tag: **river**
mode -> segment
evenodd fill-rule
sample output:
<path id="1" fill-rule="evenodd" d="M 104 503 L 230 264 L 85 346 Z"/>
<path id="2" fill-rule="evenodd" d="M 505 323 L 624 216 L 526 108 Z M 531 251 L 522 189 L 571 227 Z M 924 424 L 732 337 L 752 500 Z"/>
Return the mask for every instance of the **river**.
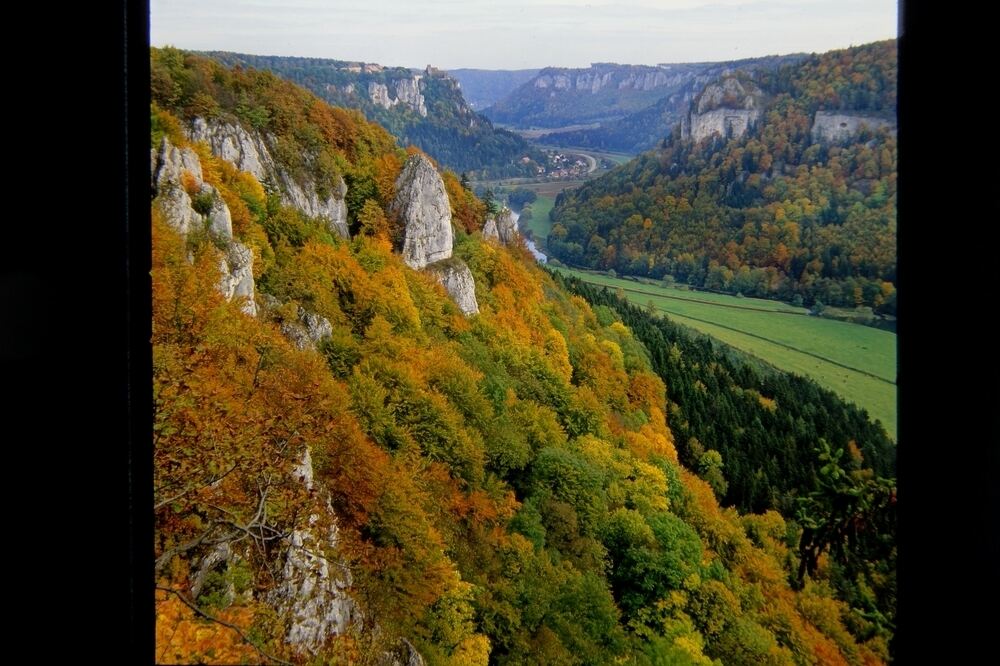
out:
<path id="1" fill-rule="evenodd" d="M 526 245 L 530 251 L 539 263 L 547 263 L 547 256 L 537 249 L 538 248 L 533 240 L 522 234 Z M 520 212 L 511 211 L 516 225 L 519 222 Z"/>

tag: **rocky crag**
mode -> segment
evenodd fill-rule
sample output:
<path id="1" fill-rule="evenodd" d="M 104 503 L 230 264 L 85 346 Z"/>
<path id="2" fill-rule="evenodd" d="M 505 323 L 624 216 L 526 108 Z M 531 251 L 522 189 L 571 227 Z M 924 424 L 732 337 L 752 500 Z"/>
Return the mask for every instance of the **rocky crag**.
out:
<path id="1" fill-rule="evenodd" d="M 406 264 L 415 269 L 427 269 L 445 288 L 465 315 L 479 313 L 473 276 L 463 261 L 452 257 L 454 236 L 450 205 L 442 178 L 427 156 L 417 154 L 409 158 L 396 182 L 396 194 L 388 211 L 398 219 L 404 228 L 402 255 Z"/>
<path id="2" fill-rule="evenodd" d="M 209 52 L 210 56 L 228 65 L 268 70 L 279 76 L 293 80 L 333 105 L 360 110 L 368 120 L 378 123 L 396 137 L 400 146 L 416 145 L 441 164 L 456 171 L 498 176 L 534 175 L 538 166 L 546 164 L 545 154 L 515 134 L 493 126 L 490 120 L 476 112 L 464 98 L 459 82 L 447 73 L 429 65 L 421 70 L 370 63 L 314 58 L 268 56 L 223 52 Z"/>
<path id="3" fill-rule="evenodd" d="M 682 118 L 681 129 L 682 137 L 697 141 L 716 134 L 728 140 L 740 138 L 760 121 L 765 102 L 764 92 L 750 80 L 728 77 L 706 87 L 693 101 L 689 113 Z M 817 110 L 814 115 L 811 133 L 812 141 L 830 143 L 844 143 L 855 137 L 865 128 L 872 130 L 886 128 L 895 136 L 896 126 L 894 119 L 851 111 L 839 111 Z"/>
<path id="4" fill-rule="evenodd" d="M 839 143 L 848 141 L 859 133 L 864 126 L 874 131 L 884 127 L 889 128 L 891 135 L 895 136 L 896 130 L 896 124 L 894 120 L 863 114 L 854 113 L 846 111 L 841 112 L 833 111 L 816 111 L 811 131 L 813 140 L 834 143 Z"/>
<path id="5" fill-rule="evenodd" d="M 585 69 L 545 68 L 532 79 L 483 112 L 493 120 L 517 127 L 562 128 L 559 132 L 545 135 L 547 140 L 559 145 L 625 150 L 642 150 L 650 147 L 669 131 L 669 127 L 687 111 L 688 102 L 712 81 L 737 71 L 750 72 L 760 69 L 770 69 L 805 56 L 789 55 L 748 59 L 728 62 L 659 64 L 655 66 L 596 63 Z M 575 126 L 596 124 L 600 126 L 569 128 Z"/>
<path id="6" fill-rule="evenodd" d="M 319 184 L 308 178 L 297 180 L 272 157 L 276 141 L 275 137 L 255 131 L 247 131 L 241 124 L 207 121 L 202 118 L 195 118 L 188 129 L 188 136 L 193 141 L 205 141 L 215 155 L 234 164 L 239 170 L 251 173 L 263 184 L 276 189 L 281 195 L 282 203 L 296 208 L 306 215 L 324 220 L 329 231 L 343 238 L 349 238 L 346 199 L 347 187 L 342 177 L 338 175 L 330 188 L 321 195 Z"/>
<path id="7" fill-rule="evenodd" d="M 244 299 L 241 307 L 247 315 L 257 316 L 253 270 L 253 255 L 251 249 L 233 238 L 231 213 L 217 189 L 205 182 L 199 158 L 191 148 L 173 146 L 165 136 L 159 149 L 151 154 L 151 174 L 154 205 L 158 206 L 168 224 L 184 236 L 201 229 L 209 233 L 220 249 L 219 263 L 220 273 L 219 290 L 228 301 L 238 297 Z"/>
<path id="8" fill-rule="evenodd" d="M 716 134 L 726 139 L 742 137 L 760 119 L 763 97 L 763 91 L 752 82 L 748 80 L 741 81 L 735 77 L 727 77 L 720 82 L 707 86 L 694 101 L 690 113 L 682 119 L 682 136 L 697 141 Z"/>
<path id="9" fill-rule="evenodd" d="M 488 217 L 483 229 L 483 234 L 484 238 L 496 241 L 505 246 L 515 243 L 518 236 L 517 224 L 510 209 L 505 206 L 494 216 Z"/>

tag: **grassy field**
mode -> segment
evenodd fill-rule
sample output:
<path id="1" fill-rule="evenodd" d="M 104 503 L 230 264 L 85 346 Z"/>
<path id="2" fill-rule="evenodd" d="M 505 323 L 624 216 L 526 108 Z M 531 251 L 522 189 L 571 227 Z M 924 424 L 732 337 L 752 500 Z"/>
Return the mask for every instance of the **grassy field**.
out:
<path id="1" fill-rule="evenodd" d="M 785 370 L 808 376 L 852 402 L 866 409 L 872 418 L 880 420 L 890 435 L 896 438 L 896 337 L 893 333 L 865 326 L 810 316 L 805 309 L 774 301 L 684 290 L 611 277 L 604 274 L 559 268 L 590 283 L 623 289 L 627 298 L 638 305 L 645 306 L 651 301 L 657 310 L 682 323 Z"/>
<path id="2" fill-rule="evenodd" d="M 552 224 L 549 218 L 549 213 L 553 207 L 554 203 L 554 196 L 540 194 L 534 203 L 531 204 L 532 214 L 532 220 L 523 226 L 532 231 L 534 240 L 538 245 L 540 250 L 544 248 L 544 242 L 551 230 Z"/>

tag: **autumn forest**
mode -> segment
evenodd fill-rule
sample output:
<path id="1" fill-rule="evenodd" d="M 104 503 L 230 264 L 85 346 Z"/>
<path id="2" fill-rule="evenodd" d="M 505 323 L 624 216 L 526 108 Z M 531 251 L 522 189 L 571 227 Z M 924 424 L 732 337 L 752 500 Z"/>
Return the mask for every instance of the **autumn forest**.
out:
<path id="1" fill-rule="evenodd" d="M 312 91 L 252 63 L 166 47 L 150 49 L 150 137 L 155 623 L 156 663 L 443 665 L 887 664 L 896 658 L 896 443 L 866 411 L 806 377 L 786 372 L 605 289 L 548 269 L 527 249 L 504 198 L 478 198 L 464 175 L 446 167 L 449 158 L 483 169 L 467 136 L 435 156 L 448 131 L 424 135 L 418 111 L 396 116 L 398 99 L 420 100 L 379 69 L 366 107 L 333 106 L 314 92 L 337 83 L 328 98 L 345 101 L 349 62 L 331 75 L 319 65 L 298 76 Z M 753 100 L 722 96 L 702 113 L 749 103 L 761 116 L 742 136 L 691 137 L 679 126 L 654 149 L 558 195 L 545 251 L 565 264 L 812 306 L 817 302 L 896 315 L 896 137 L 893 128 L 873 122 L 849 137 L 820 141 L 813 119 L 824 112 L 895 118 L 896 42 L 892 40 L 803 58 L 775 69 L 731 75 Z M 481 123 L 492 152 L 517 158 L 526 142 Z M 461 99 L 460 88 L 429 69 L 419 85 L 434 85 Z"/>

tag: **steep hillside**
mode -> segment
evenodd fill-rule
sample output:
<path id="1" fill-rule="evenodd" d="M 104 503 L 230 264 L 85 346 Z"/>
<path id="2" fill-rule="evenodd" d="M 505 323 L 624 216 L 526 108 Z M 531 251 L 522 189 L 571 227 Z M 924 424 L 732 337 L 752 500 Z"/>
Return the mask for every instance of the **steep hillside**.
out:
<path id="1" fill-rule="evenodd" d="M 596 311 L 537 267 L 503 212 L 493 212 L 417 149 L 400 149 L 384 130 L 265 71 L 224 68 L 216 61 L 172 49 L 152 50 L 151 164 L 156 645 L 158 663 L 554 664 L 885 663 L 889 635 L 861 602 L 835 598 L 844 552 L 857 552 L 843 526 L 843 497 L 867 498 L 872 472 L 830 450 L 798 523 L 775 512 L 747 516 L 719 506 L 711 486 L 680 464 L 665 413 L 666 389 L 651 351 L 619 317 Z"/>
<path id="2" fill-rule="evenodd" d="M 519 127 L 555 128 L 580 124 L 601 123 L 601 127 L 547 135 L 545 140 L 560 145 L 582 146 L 627 151 L 649 148 L 669 133 L 669 128 L 694 96 L 710 81 L 734 69 L 772 68 L 802 56 L 774 56 L 732 62 L 664 64 L 655 67 L 598 63 L 586 69 L 547 68 L 508 96 L 483 112 L 495 121 Z"/>
<path id="3" fill-rule="evenodd" d="M 462 69 L 448 70 L 449 74 L 460 82 L 464 97 L 472 108 L 478 111 L 486 108 L 508 95 L 535 76 L 540 71 L 536 69 L 508 70 Z"/>
<path id="4" fill-rule="evenodd" d="M 468 105 L 456 80 L 444 72 L 429 66 L 420 73 L 401 67 L 386 67 L 376 64 L 313 58 L 265 56 L 220 52 L 206 54 L 229 66 L 240 66 L 266 70 L 304 87 L 331 104 L 361 110 L 367 119 L 381 125 L 397 138 L 402 146 L 415 145 L 449 168 L 477 177 L 534 176 L 538 165 L 546 165 L 546 156 L 516 135 L 504 130 L 495 129 L 490 121 L 477 113 Z"/>
<path id="5" fill-rule="evenodd" d="M 740 71 L 711 84 L 694 100 L 681 125 L 662 146 L 559 198 L 547 249 L 558 258 L 573 264 L 659 278 L 668 275 L 693 285 L 749 295 L 849 307 L 868 306 L 893 315 L 895 306 L 896 236 L 896 43 L 892 40 L 811 57 L 800 64 L 750 76 Z"/>

